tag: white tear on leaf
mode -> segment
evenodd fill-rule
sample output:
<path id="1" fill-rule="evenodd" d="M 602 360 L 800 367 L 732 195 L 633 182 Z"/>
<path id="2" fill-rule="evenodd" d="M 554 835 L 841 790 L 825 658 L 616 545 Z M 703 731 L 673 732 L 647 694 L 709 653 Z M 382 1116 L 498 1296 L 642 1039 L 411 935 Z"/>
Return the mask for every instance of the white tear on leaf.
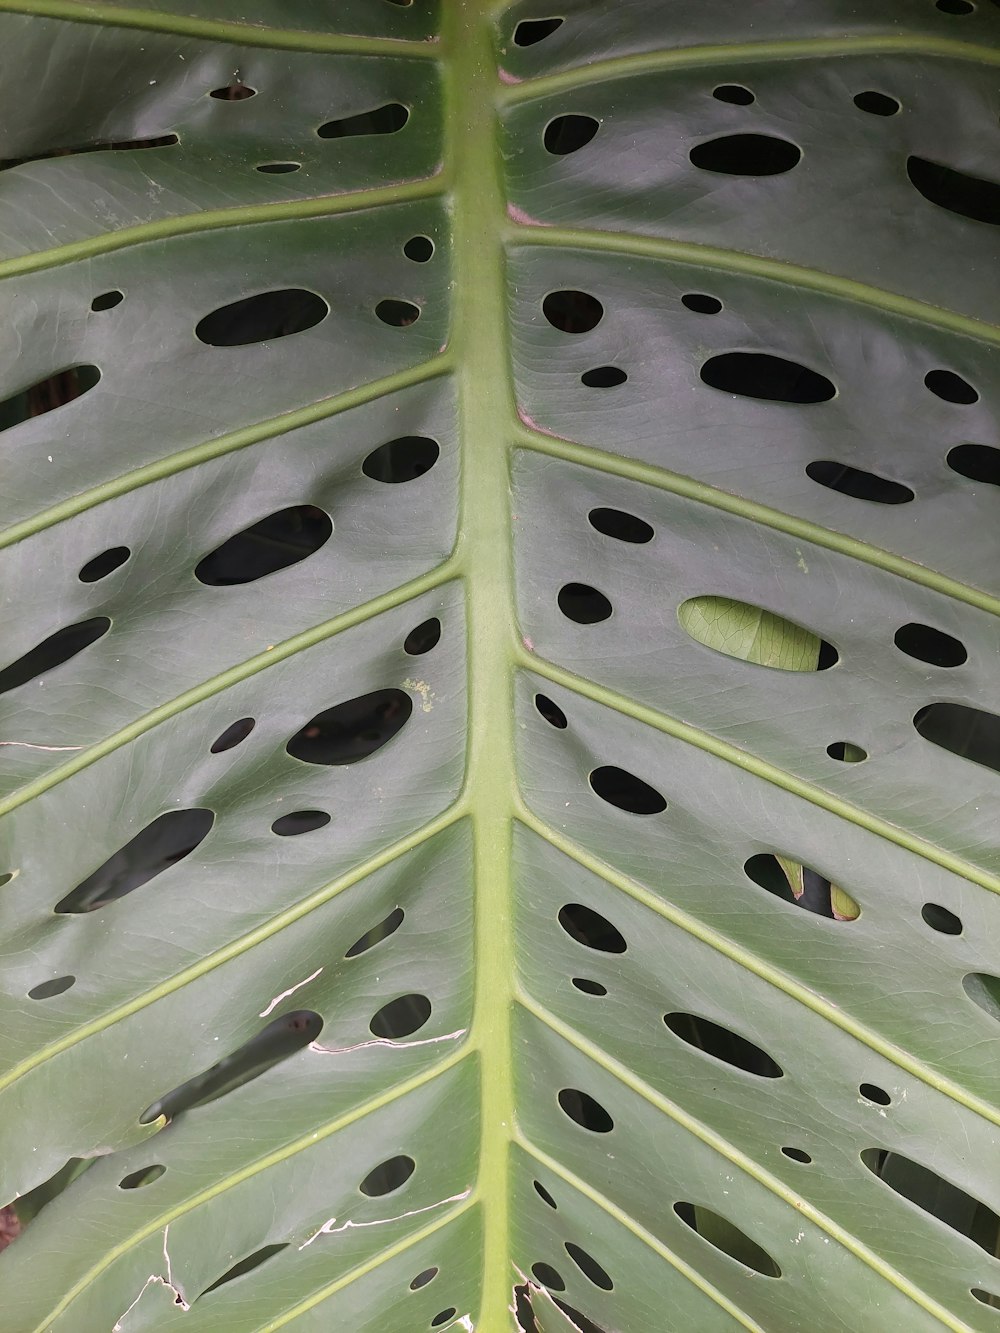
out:
<path id="1" fill-rule="evenodd" d="M 396 1216 L 360 1222 L 348 1220 L 339 1226 L 335 1225 L 337 1217 L 331 1217 L 298 1248 L 300 1252 L 320 1236 L 337 1234 L 352 1229 L 369 1228 L 403 1220 L 424 1213 L 433 1211 L 450 1203 L 461 1202 L 471 1195 L 471 1187 L 462 1192 L 421 1208 L 410 1210 Z"/>
<path id="2" fill-rule="evenodd" d="M 309 976 L 295 985 L 274 997 L 263 1011 L 257 1016 L 264 1018 L 268 1016 L 278 1004 L 315 979 L 323 972 L 324 968 L 321 966 Z"/>

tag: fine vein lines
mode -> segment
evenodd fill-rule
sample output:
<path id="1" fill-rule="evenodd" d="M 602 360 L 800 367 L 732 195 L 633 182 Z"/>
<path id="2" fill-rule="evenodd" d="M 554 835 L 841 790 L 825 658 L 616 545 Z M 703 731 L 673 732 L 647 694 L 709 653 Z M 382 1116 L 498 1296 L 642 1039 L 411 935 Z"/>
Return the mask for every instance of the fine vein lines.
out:
<path id="1" fill-rule="evenodd" d="M 974 1095 L 950 1079 L 939 1074 L 901 1048 L 883 1038 L 840 1008 L 762 959 L 656 895 L 644 886 L 602 861 L 522 805 L 517 816 L 523 824 L 580 865 L 743 968 L 764 980 L 789 997 L 806 1006 L 921 1082 L 966 1107 L 989 1122 L 1000 1126 L 1000 1108 Z"/>
<path id="2" fill-rule="evenodd" d="M 657 1237 L 641 1225 L 624 1210 L 530 1141 L 521 1130 L 516 1130 L 514 1140 L 522 1150 L 561 1179 L 571 1188 L 583 1195 L 660 1257 L 666 1261 L 711 1300 L 751 1333 L 768 1333 L 765 1329 L 737 1306 L 693 1268 L 671 1250 Z"/>
<path id="3" fill-rule="evenodd" d="M 127 1238 L 106 1251 L 95 1264 L 75 1282 L 33 1333 L 46 1333 L 82 1292 L 131 1249 L 194 1209 L 268 1169 L 279 1164 L 440 1077 L 466 1056 L 468 1048 L 462 1047 L 435 1064 L 332 1120 L 222 1178 L 149 1221 Z"/>
<path id="4" fill-rule="evenodd" d="M 518 996 L 520 1004 L 549 1029 L 688 1132 L 713 1149 L 841 1245 L 867 1266 L 953 1330 L 966 1333 L 968 1328 L 862 1242 L 715 1131 L 671 1101 L 598 1046 L 552 1013 L 522 989 Z"/>
<path id="5" fill-rule="evenodd" d="M 960 60 L 992 66 L 1000 65 L 1000 47 L 920 34 L 886 35 L 830 37 L 741 42 L 662 49 L 593 61 L 553 74 L 535 76 L 504 86 L 497 95 L 502 104 L 510 106 L 553 94 L 571 91 L 624 77 L 737 62 L 740 68 L 750 63 L 829 57 L 896 55 Z"/>

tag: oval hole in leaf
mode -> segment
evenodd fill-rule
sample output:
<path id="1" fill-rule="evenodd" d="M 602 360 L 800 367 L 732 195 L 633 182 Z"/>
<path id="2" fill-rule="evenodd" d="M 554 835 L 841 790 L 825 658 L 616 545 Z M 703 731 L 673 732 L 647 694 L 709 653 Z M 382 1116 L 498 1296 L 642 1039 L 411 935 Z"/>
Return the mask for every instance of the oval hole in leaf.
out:
<path id="1" fill-rule="evenodd" d="M 195 570 L 195 576 L 203 584 L 210 586 L 228 586 L 246 584 L 297 564 L 319 550 L 329 539 L 333 531 L 332 521 L 325 512 L 313 505 L 297 505 L 277 511 L 236 533 L 201 559 Z"/>
<path id="2" fill-rule="evenodd" d="M 947 402 L 960 405 L 969 405 L 978 401 L 979 393 L 975 388 L 955 372 L 942 369 L 933 369 L 924 376 L 924 385 L 938 397 Z"/>
<path id="3" fill-rule="evenodd" d="M 923 706 L 913 717 L 913 726 L 923 738 L 963 758 L 1000 772 L 1000 717 L 988 712 L 959 704 L 939 702 Z"/>
<path id="4" fill-rule="evenodd" d="M 827 746 L 827 754 L 832 758 L 841 762 L 855 763 L 865 761 L 868 756 L 867 752 L 861 747 L 851 742 L 845 741 L 836 741 Z"/>
<path id="5" fill-rule="evenodd" d="M 786 856 L 779 857 L 768 852 L 749 857 L 744 866 L 744 871 L 752 881 L 768 892 L 794 905 L 819 916 L 840 921 L 855 920 L 860 914 L 860 907 L 842 888 L 833 885 L 818 872 Z"/>
<path id="6" fill-rule="evenodd" d="M 127 1190 L 145 1187 L 161 1177 L 166 1172 L 166 1167 L 161 1164 L 152 1164 L 130 1173 L 121 1179 L 119 1183 L 119 1188 Z"/>
<path id="7" fill-rule="evenodd" d="M 407 636 L 403 643 L 404 651 L 410 655 L 422 655 L 433 649 L 440 640 L 441 632 L 441 622 L 437 617 L 433 617 L 414 628 Z"/>
<path id="8" fill-rule="evenodd" d="M 939 933 L 950 935 L 960 935 L 964 929 L 961 919 L 951 911 L 938 904 L 926 903 L 921 910 L 921 916 L 924 922 L 932 929 Z"/>
<path id="9" fill-rule="evenodd" d="M 716 314 L 722 312 L 723 304 L 719 299 L 709 295 L 700 293 L 688 293 L 681 296 L 681 302 L 685 307 L 693 312 L 705 314 Z"/>
<path id="10" fill-rule="evenodd" d="M 793 1147 L 781 1147 L 782 1154 L 792 1160 L 801 1164 L 811 1164 L 812 1160 L 811 1156 L 803 1150 Z"/>
<path id="11" fill-rule="evenodd" d="M 289 174 L 300 170 L 302 164 L 298 162 L 284 161 L 286 162 L 272 162 L 257 165 L 255 169 L 260 173 L 269 174 Z"/>
<path id="12" fill-rule="evenodd" d="M 433 256 L 435 248 L 433 241 L 425 235 L 416 235 L 405 242 L 403 246 L 403 254 L 413 262 L 422 263 L 428 262 Z"/>
<path id="13" fill-rule="evenodd" d="M 301 835 L 321 828 L 330 823 L 331 817 L 327 812 L 319 810 L 304 810 L 287 813 L 275 820 L 271 826 L 271 832 L 284 837 Z"/>
<path id="14" fill-rule="evenodd" d="M 976 1299 L 982 1303 L 996 1308 L 1000 1308 L 1000 1296 L 980 1288 L 972 1288 L 969 1293 Z"/>
<path id="15" fill-rule="evenodd" d="M 689 599 L 678 608 L 678 619 L 681 626 L 695 641 L 713 650 L 741 661 L 774 669 L 799 672 L 823 670 L 840 660 L 836 650 L 810 631 L 767 610 L 732 599 L 708 595 Z"/>
<path id="16" fill-rule="evenodd" d="M 557 1210 L 558 1206 L 550 1192 L 537 1180 L 533 1180 L 533 1186 L 536 1192 L 543 1202 L 552 1209 Z"/>
<path id="17" fill-rule="evenodd" d="M 736 105 L 751 105 L 755 100 L 755 96 L 746 86 L 731 84 L 725 84 L 714 87 L 712 95 L 717 100 Z"/>
<path id="18" fill-rule="evenodd" d="M 683 1041 L 713 1057 L 751 1074 L 767 1078 L 779 1078 L 783 1076 L 783 1070 L 766 1052 L 749 1040 L 711 1021 L 689 1013 L 677 1012 L 666 1014 L 663 1020 L 668 1029 Z"/>
<path id="19" fill-rule="evenodd" d="M 906 655 L 931 665 L 943 668 L 951 668 L 959 666 L 966 662 L 968 655 L 966 648 L 958 639 L 933 627 L 916 622 L 910 622 L 898 628 L 894 635 L 895 646 Z"/>
<path id="20" fill-rule="evenodd" d="M 913 490 L 904 484 L 880 477 L 876 474 L 829 460 L 818 460 L 808 464 L 805 470 L 808 477 L 815 482 L 831 490 L 858 499 L 881 504 L 896 505 L 911 502 L 915 497 Z"/>
<path id="21" fill-rule="evenodd" d="M 564 114 L 553 119 L 546 125 L 543 135 L 543 146 L 552 155 L 568 155 L 577 151 L 592 141 L 598 132 L 600 125 L 596 119 L 588 115 L 572 114 Z"/>
<path id="22" fill-rule="evenodd" d="M 1000 978 L 986 973 L 969 973 L 963 979 L 962 986 L 969 998 L 991 1017 L 1000 1021 Z"/>
<path id="23" fill-rule="evenodd" d="M 315 327 L 327 317 L 330 309 L 326 301 L 315 293 L 301 288 L 288 288 L 274 290 L 243 298 L 212 311 L 198 322 L 195 329 L 196 337 L 205 344 L 217 347 L 233 347 L 268 342 Z"/>
<path id="24" fill-rule="evenodd" d="M 566 1116 L 583 1128 L 595 1133 L 608 1133 L 614 1128 L 613 1119 L 604 1107 L 586 1092 L 571 1088 L 564 1088 L 558 1094 L 558 1103 Z"/>
<path id="25" fill-rule="evenodd" d="M 69 404 L 96 386 L 102 376 L 96 365 L 73 366 L 59 371 L 0 402 L 0 432 Z"/>
<path id="26" fill-rule="evenodd" d="M 685 1224 L 723 1253 L 740 1263 L 766 1277 L 779 1278 L 782 1273 L 777 1263 L 766 1251 L 732 1223 L 704 1206 L 685 1202 L 674 1203 L 674 1211 Z"/>
<path id="27" fill-rule="evenodd" d="M 214 824 L 215 816 L 211 809 L 195 808 L 168 811 L 157 817 L 56 904 L 55 912 L 73 914 L 85 912 L 101 907 L 134 891 L 189 855 L 204 839 Z"/>
<path id="28" fill-rule="evenodd" d="M 588 1280 L 600 1288 L 607 1291 L 613 1290 L 614 1284 L 611 1278 L 604 1268 L 586 1251 L 572 1242 L 566 1242 L 564 1248 L 572 1260 Z"/>
<path id="29" fill-rule="evenodd" d="M 859 109 L 867 113 L 883 117 L 888 117 L 897 114 L 901 109 L 899 101 L 895 98 L 886 94 L 873 90 L 866 90 L 855 95 L 853 99 L 854 105 Z"/>
<path id="30" fill-rule="evenodd" d="M 438 1267 L 431 1267 L 424 1270 L 411 1280 L 409 1286 L 411 1290 L 417 1290 L 426 1285 L 436 1277 L 439 1272 Z"/>
<path id="31" fill-rule="evenodd" d="M 909 156 L 906 163 L 907 175 L 914 188 L 928 201 L 946 210 L 965 218 L 988 224 L 1000 224 L 1000 183 L 975 176 L 917 156 Z"/>
<path id="32" fill-rule="evenodd" d="M 409 327 L 419 319 L 421 311 L 418 306 L 408 301 L 396 298 L 388 298 L 381 301 L 375 306 L 375 313 L 380 321 L 389 326 L 399 328 Z"/>
<path id="33" fill-rule="evenodd" d="M 413 480 L 430 470 L 438 460 L 441 448 L 434 439 L 422 436 L 405 436 L 390 441 L 378 447 L 367 456 L 362 465 L 362 472 L 371 479 L 389 484 L 399 484 Z"/>
<path id="34" fill-rule="evenodd" d="M 891 1105 L 891 1096 L 883 1089 L 877 1085 L 869 1083 L 862 1083 L 859 1087 L 859 1095 L 875 1105 L 887 1106 Z"/>
<path id="35" fill-rule="evenodd" d="M 369 111 L 325 122 L 315 131 L 318 137 L 326 139 L 392 134 L 402 129 L 408 123 L 410 112 L 402 103 L 394 102 L 382 105 Z"/>
<path id="36" fill-rule="evenodd" d="M 562 289 L 547 294 L 542 303 L 543 314 L 549 323 L 558 330 L 572 334 L 580 334 L 591 331 L 603 318 L 604 308 L 600 301 L 588 293 L 573 289 Z"/>
<path id="37" fill-rule="evenodd" d="M 601 507 L 593 509 L 588 513 L 588 520 L 594 529 L 605 535 L 621 541 L 636 544 L 645 544 L 652 540 L 654 533 L 653 527 L 644 520 L 621 510 Z"/>
<path id="38" fill-rule="evenodd" d="M 273 1020 L 240 1047 L 208 1069 L 169 1092 L 152 1104 L 140 1117 L 140 1124 L 149 1124 L 164 1115 L 169 1121 L 183 1112 L 206 1104 L 247 1084 L 298 1052 L 317 1038 L 323 1028 L 323 1019 L 314 1011 L 294 1011 Z"/>
<path id="39" fill-rule="evenodd" d="M 230 85 L 212 90 L 208 95 L 214 99 L 225 101 L 240 101 L 249 99 L 257 95 L 257 90 L 239 82 L 235 82 Z"/>
<path id="40" fill-rule="evenodd" d="M 562 906 L 558 914 L 558 923 L 575 941 L 589 948 L 610 953 L 624 953 L 627 949 L 627 942 L 621 933 L 605 916 L 582 904 L 573 903 Z"/>
<path id="41" fill-rule="evenodd" d="M 96 313 L 105 311 L 114 308 L 124 300 L 124 294 L 118 290 L 111 290 L 94 297 L 91 303 L 91 310 Z"/>
<path id="42" fill-rule="evenodd" d="M 559 608 L 566 617 L 576 623 L 586 625 L 598 623 L 609 618 L 614 611 L 608 598 L 600 591 L 584 583 L 572 582 L 564 585 L 559 591 L 557 598 Z"/>
<path id="43" fill-rule="evenodd" d="M 203 1296 L 223 1285 L 254 1270 L 282 1251 L 288 1248 L 288 1242 L 267 1245 L 246 1257 L 234 1265 L 201 1293 Z"/>
<path id="44" fill-rule="evenodd" d="M 377 1037 L 392 1039 L 408 1036 L 423 1027 L 430 1017 L 432 1010 L 431 1002 L 426 996 L 416 993 L 411 993 L 396 998 L 385 1005 L 373 1016 L 369 1025 L 371 1031 Z"/>
<path id="45" fill-rule="evenodd" d="M 42 1000 L 58 996 L 74 986 L 76 980 L 75 976 L 67 975 L 40 983 L 27 992 L 28 998 L 35 1000 Z"/>
<path id="46" fill-rule="evenodd" d="M 690 162 L 698 168 L 716 173 L 741 176 L 764 176 L 782 174 L 794 168 L 802 158 L 801 150 L 793 142 L 773 136 L 749 133 L 718 137 L 698 144 L 689 153 Z"/>
<path id="47" fill-rule="evenodd" d="M 255 719 L 249 717 L 238 720 L 230 725 L 212 744 L 210 748 L 210 753 L 219 753 L 233 748 L 247 738 L 254 728 L 255 724 Z"/>
<path id="48" fill-rule="evenodd" d="M 586 372 L 581 377 L 581 381 L 586 387 L 603 388 L 617 387 L 626 382 L 628 378 L 627 373 L 617 367 L 608 365 L 597 367 Z"/>
<path id="49" fill-rule="evenodd" d="M 543 718 L 552 726 L 558 729 L 566 729 L 568 724 L 564 712 L 548 697 L 541 694 L 536 694 L 534 701 L 536 709 Z"/>
<path id="50" fill-rule="evenodd" d="M 5 872 L 0 875 L 0 886 L 6 885 L 8 883 L 14 878 L 14 872 Z"/>
<path id="51" fill-rule="evenodd" d="M 898 1194 L 994 1255 L 1000 1233 L 1000 1219 L 989 1207 L 926 1167 L 898 1154 L 880 1149 L 864 1149 L 860 1155 L 863 1165 Z"/>
<path id="52" fill-rule="evenodd" d="M 380 1197 L 398 1189 L 409 1180 L 415 1169 L 415 1162 L 411 1157 L 404 1155 L 396 1155 L 380 1163 L 369 1172 L 359 1186 L 359 1191 L 371 1197 Z"/>
<path id="53" fill-rule="evenodd" d="M 596 768 L 589 776 L 590 786 L 599 797 L 619 809 L 635 815 L 652 815 L 660 813 L 667 808 L 667 802 L 655 788 L 627 771 L 617 767 L 607 765 Z"/>
<path id="54" fill-rule="evenodd" d="M 954 472 L 971 480 L 1000 486 L 1000 449 L 991 446 L 976 444 L 963 444 L 951 449 L 947 456 L 947 464 Z"/>
<path id="55" fill-rule="evenodd" d="M 565 1284 L 559 1273 L 550 1264 L 539 1262 L 532 1265 L 532 1273 L 535 1278 L 542 1286 L 552 1290 L 561 1291 L 565 1290 Z"/>
<path id="56" fill-rule="evenodd" d="M 560 17 L 520 21 L 514 30 L 513 39 L 515 45 L 525 47 L 536 44 L 555 32 L 563 24 L 564 19 Z"/>
<path id="57" fill-rule="evenodd" d="M 816 404 L 828 401 L 836 395 L 835 386 L 827 377 L 809 368 L 782 357 L 766 353 L 730 352 L 713 356 L 701 366 L 700 377 L 705 384 L 726 393 L 767 401 L 800 404 Z"/>
<path id="58" fill-rule="evenodd" d="M 0 171 L 35 162 L 75 155 L 102 152 L 116 152 L 151 149 L 178 144 L 179 140 L 177 134 L 171 133 L 142 139 L 120 140 L 103 140 L 81 145 L 64 146 L 21 158 L 0 160 Z"/>
<path id="59" fill-rule="evenodd" d="M 39 676 L 45 675 L 77 655 L 106 634 L 111 627 L 111 619 L 101 616 L 60 629 L 0 672 L 0 694 L 18 688 Z"/>
<path id="60" fill-rule="evenodd" d="M 439 1327 L 453 1318 L 457 1313 L 457 1307 L 447 1307 L 434 1316 L 431 1321 L 431 1327 Z"/>
<path id="61" fill-rule="evenodd" d="M 389 915 L 359 938 L 346 952 L 345 957 L 350 958 L 357 956 L 367 951 L 395 932 L 403 922 L 405 916 L 403 909 L 396 907 Z"/>
<path id="62" fill-rule="evenodd" d="M 328 708 L 315 716 L 289 740 L 285 749 L 292 757 L 311 764 L 342 765 L 357 762 L 374 754 L 394 738 L 410 718 L 412 711 L 412 701 L 408 693 L 392 688 L 379 690 Z"/>
<path id="63" fill-rule="evenodd" d="M 954 16 L 966 16 L 975 12 L 975 4 L 970 0 L 936 0 L 936 8 L 942 12 Z"/>
<path id="64" fill-rule="evenodd" d="M 607 988 L 600 983 L 590 979 L 574 977 L 571 984 L 578 990 L 586 994 L 598 997 L 602 997 L 607 995 Z"/>
<path id="65" fill-rule="evenodd" d="M 86 583 L 96 582 L 106 577 L 116 570 L 130 558 L 131 552 L 127 546 L 117 546 L 106 550 L 93 558 L 82 567 L 78 576 L 80 580 Z"/>

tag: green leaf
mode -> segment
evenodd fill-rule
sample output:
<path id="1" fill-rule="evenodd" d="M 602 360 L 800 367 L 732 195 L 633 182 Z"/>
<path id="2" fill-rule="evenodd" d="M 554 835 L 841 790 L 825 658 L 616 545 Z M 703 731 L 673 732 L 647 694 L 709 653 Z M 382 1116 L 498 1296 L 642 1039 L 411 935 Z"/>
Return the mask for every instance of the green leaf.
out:
<path id="1" fill-rule="evenodd" d="M 996 99 L 1000 10 L 982 0 L 892 0 L 863 14 L 831 0 L 779 7 L 718 2 L 412 0 L 256 0 L 238 7 L 205 0 L 0 0 L 0 519 L 4 644 L 0 665 L 0 1204 L 17 1203 L 25 1226 L 0 1257 L 4 1333 L 502 1330 L 731 1330 L 986 1329 L 1000 1294 L 995 1136 L 1000 1125 L 997 548 Z"/>

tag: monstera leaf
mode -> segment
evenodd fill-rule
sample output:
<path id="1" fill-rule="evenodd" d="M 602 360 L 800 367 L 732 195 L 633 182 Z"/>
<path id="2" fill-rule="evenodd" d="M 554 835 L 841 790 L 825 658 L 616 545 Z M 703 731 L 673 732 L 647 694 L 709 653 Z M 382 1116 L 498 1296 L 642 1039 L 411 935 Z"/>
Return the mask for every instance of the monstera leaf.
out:
<path id="1" fill-rule="evenodd" d="M 1000 1328 L 1000 833 L 998 402 L 999 10 L 987 0 L 786 3 L 494 0 L 0 1 L 0 431 L 4 617 L 0 677 L 2 1316 L 4 1333 L 275 1330 L 853 1333 Z"/>

